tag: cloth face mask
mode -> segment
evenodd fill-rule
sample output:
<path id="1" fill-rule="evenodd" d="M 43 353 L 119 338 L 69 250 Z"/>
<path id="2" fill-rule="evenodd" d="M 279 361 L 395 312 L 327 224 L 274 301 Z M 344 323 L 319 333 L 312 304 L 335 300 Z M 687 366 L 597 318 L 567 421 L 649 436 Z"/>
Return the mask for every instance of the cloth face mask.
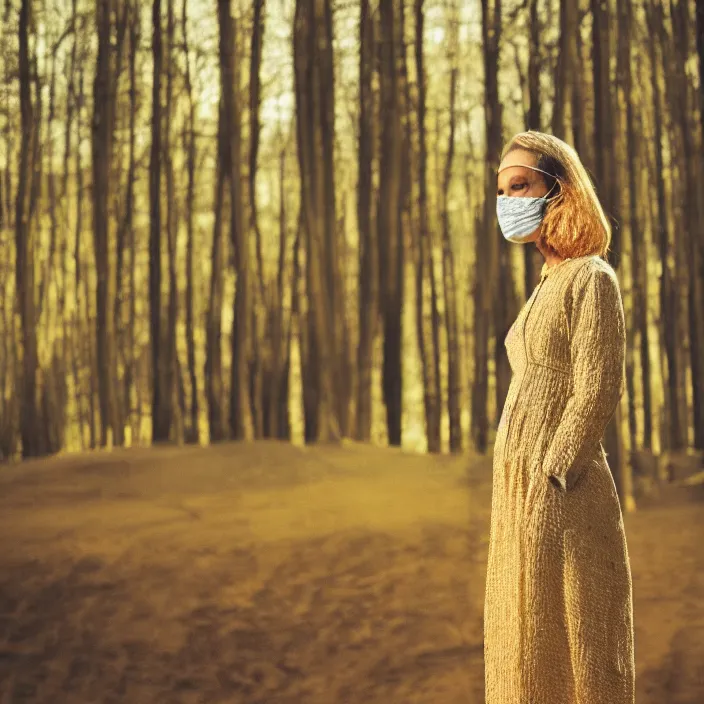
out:
<path id="1" fill-rule="evenodd" d="M 497 216 L 500 228 L 505 239 L 514 243 L 526 243 L 532 234 L 538 228 L 542 221 L 547 203 L 558 196 L 548 199 L 547 195 L 542 197 L 497 196 Z M 523 166 L 538 171 L 547 172 L 527 165 L 515 164 L 513 166 Z"/>

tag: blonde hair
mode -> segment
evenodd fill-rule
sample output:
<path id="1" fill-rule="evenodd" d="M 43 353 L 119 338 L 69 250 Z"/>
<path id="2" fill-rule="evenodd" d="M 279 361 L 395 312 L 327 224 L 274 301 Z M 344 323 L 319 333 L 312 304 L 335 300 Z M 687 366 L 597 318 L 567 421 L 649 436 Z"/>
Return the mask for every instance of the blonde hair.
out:
<path id="1" fill-rule="evenodd" d="M 592 181 L 574 148 L 555 136 L 532 130 L 515 135 L 504 148 L 501 159 L 516 148 L 532 152 L 537 158 L 537 167 L 551 175 L 543 175 L 550 189 L 555 181 L 559 182 L 560 192 L 546 207 L 540 237 L 541 243 L 563 258 L 572 258 L 596 254 L 605 259 L 611 240 L 611 227 L 598 198 Z"/>

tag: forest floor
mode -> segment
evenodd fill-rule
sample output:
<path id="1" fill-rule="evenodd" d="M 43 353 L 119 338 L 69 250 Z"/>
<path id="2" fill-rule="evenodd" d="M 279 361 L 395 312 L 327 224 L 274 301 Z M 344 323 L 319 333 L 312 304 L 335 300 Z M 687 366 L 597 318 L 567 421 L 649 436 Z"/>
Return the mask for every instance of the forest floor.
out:
<path id="1" fill-rule="evenodd" d="M 202 448 L 135 449 L 60 457 L 0 468 L 0 704 L 218 703 L 283 704 L 481 704 L 484 700 L 482 625 L 491 489 L 491 459 L 429 457 L 356 445 L 305 449 L 277 443 L 256 443 Z M 704 700 L 704 510 L 701 486 L 678 490 L 624 518 L 633 573 L 638 704 L 701 704 Z"/>

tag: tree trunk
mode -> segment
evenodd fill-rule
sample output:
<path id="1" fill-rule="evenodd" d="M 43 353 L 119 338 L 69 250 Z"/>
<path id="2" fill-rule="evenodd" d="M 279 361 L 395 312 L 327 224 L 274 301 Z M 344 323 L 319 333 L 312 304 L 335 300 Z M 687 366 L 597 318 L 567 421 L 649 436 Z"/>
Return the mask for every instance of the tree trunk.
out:
<path id="1" fill-rule="evenodd" d="M 206 356 L 204 373 L 206 398 L 208 407 L 209 435 L 210 442 L 221 442 L 226 438 L 225 419 L 223 407 L 222 379 L 221 324 L 223 297 L 223 251 L 222 228 L 225 179 L 228 166 L 228 157 L 225 147 L 225 129 L 222 97 L 220 99 L 217 144 L 217 168 L 215 194 L 213 237 L 211 256 L 212 264 L 208 307 L 206 319 Z"/>
<path id="2" fill-rule="evenodd" d="M 238 80 L 238 69 L 235 54 L 234 27 L 229 0 L 218 0 L 218 18 L 220 38 L 219 51 L 221 84 L 223 107 L 225 148 L 228 155 L 230 196 L 230 237 L 234 255 L 237 280 L 233 304 L 232 355 L 230 401 L 230 426 L 234 439 L 253 440 L 254 432 L 249 393 L 249 360 L 248 347 L 251 322 L 249 273 L 249 230 L 243 227 L 240 167 L 241 137 Z"/>
<path id="3" fill-rule="evenodd" d="M 457 26 L 456 17 L 453 17 L 450 38 L 450 61 L 451 69 L 450 80 L 449 125 L 448 147 L 444 174 L 442 194 L 443 252 L 443 276 L 448 359 L 448 411 L 450 431 L 450 452 L 458 452 L 462 450 L 461 410 L 461 399 L 462 393 L 459 337 L 454 252 L 453 252 L 448 204 L 453 165 L 456 122 L 456 100 L 458 71 L 457 62 Z"/>
<path id="4" fill-rule="evenodd" d="M 383 123 L 381 137 L 376 239 L 379 263 L 379 301 L 383 334 L 382 392 L 386 413 L 388 443 L 394 447 L 402 444 L 402 370 L 403 242 L 402 234 L 403 186 L 401 169 L 404 157 L 402 125 L 404 106 L 402 92 L 405 69 L 405 55 L 401 39 L 404 35 L 404 0 L 399 0 L 397 7 L 393 0 L 383 0 L 380 4 L 379 60 L 380 68 L 380 103 Z"/>
<path id="5" fill-rule="evenodd" d="M 417 275 L 417 324 L 423 370 L 428 452 L 441 452 L 441 400 L 439 370 L 439 362 L 437 294 L 435 284 L 434 247 L 428 219 L 427 190 L 427 155 L 425 118 L 426 108 L 426 80 L 424 64 L 423 34 L 424 30 L 424 0 L 416 0 L 415 5 L 416 26 L 415 47 L 416 69 L 418 80 L 419 197 L 419 255 Z M 426 284 L 430 289 L 430 312 L 426 317 Z"/>
<path id="6" fill-rule="evenodd" d="M 640 383 L 643 394 L 644 426 L 643 446 L 647 449 L 652 448 L 652 409 L 650 381 L 649 335 L 647 320 L 648 286 L 646 247 L 643 225 L 639 217 L 638 206 L 638 186 L 637 182 L 638 166 L 631 58 L 632 28 L 633 22 L 631 4 L 626 0 L 619 0 L 619 80 L 622 86 L 626 117 L 626 131 L 625 135 L 629 182 L 628 195 L 629 225 L 631 240 L 632 319 L 630 330 L 632 336 L 639 335 L 641 368 Z M 636 383 L 634 363 L 630 363 L 627 381 L 628 389 L 630 448 L 637 448 Z M 629 357 L 633 357 L 633 344 L 629 344 Z"/>
<path id="7" fill-rule="evenodd" d="M 32 102 L 29 45 L 29 29 L 31 10 L 31 0 L 22 0 L 19 18 L 19 91 L 22 134 L 19 157 L 15 225 L 16 249 L 16 284 L 17 306 L 20 316 L 22 339 L 22 384 L 20 396 L 20 430 L 23 457 L 39 456 L 40 450 L 38 427 L 38 414 L 36 402 L 38 357 L 36 329 L 34 262 L 35 240 L 32 225 L 32 212 L 34 207 L 31 184 L 34 171 L 33 159 L 35 151 L 35 142 L 38 138 L 34 107 Z"/>
<path id="8" fill-rule="evenodd" d="M 136 59 L 140 38 L 140 14 L 136 6 L 132 6 L 129 18 L 130 53 L 128 62 L 129 70 L 129 105 L 130 109 L 129 128 L 129 157 L 125 211 L 125 227 L 126 235 L 129 239 L 130 262 L 129 277 L 129 316 L 127 342 L 127 349 L 125 355 L 125 370 L 123 386 L 124 408 L 125 418 L 132 428 L 132 445 L 136 442 L 136 425 L 132 411 L 131 395 L 135 379 L 135 335 L 136 299 L 135 283 L 136 271 L 136 234 L 133 219 L 135 197 L 134 192 L 136 173 L 136 133 L 137 87 Z"/>
<path id="9" fill-rule="evenodd" d="M 670 5 L 673 30 L 674 62 L 674 81 L 677 98 L 674 108 L 681 149 L 682 169 L 683 218 L 682 233 L 686 255 L 686 271 L 687 283 L 688 319 L 694 431 L 694 446 L 698 449 L 704 449 L 704 365 L 701 360 L 704 353 L 704 321 L 700 313 L 704 302 L 704 284 L 699 275 L 703 256 L 700 251 L 704 238 L 701 234 L 702 223 L 700 222 L 697 202 L 702 150 L 696 159 L 695 127 L 690 118 L 692 111 L 689 98 L 687 66 L 690 56 L 688 35 L 692 24 L 690 17 L 688 0 L 671 0 Z"/>
<path id="10" fill-rule="evenodd" d="M 529 49 L 528 86 L 529 104 L 527 116 L 526 129 L 541 130 L 543 126 L 541 120 L 542 98 L 540 80 L 544 62 L 542 57 L 541 42 L 543 31 L 543 26 L 539 19 L 537 0 L 530 0 L 529 9 Z M 560 70 L 562 63 L 560 59 L 564 56 L 565 51 L 562 25 L 563 1 L 560 6 L 561 18 L 560 42 L 555 83 L 555 92 L 553 118 L 553 134 L 561 136 L 555 128 L 564 132 L 564 127 L 561 123 L 564 119 L 564 106 L 567 78 Z M 522 251 L 524 263 L 524 299 L 527 299 L 538 281 L 541 256 L 540 252 L 534 247 L 523 247 Z"/>
<path id="11" fill-rule="evenodd" d="M 152 101 L 152 136 L 149 172 L 150 213 L 149 268 L 150 329 L 152 358 L 152 443 L 168 441 L 170 428 L 168 415 L 169 393 L 165 387 L 163 350 L 162 345 L 161 304 L 162 271 L 161 266 L 161 208 L 162 112 L 161 97 L 162 53 L 161 0 L 153 0 L 152 11 L 152 44 L 153 66 Z"/>
<path id="12" fill-rule="evenodd" d="M 372 376 L 374 360 L 374 343 L 378 327 L 379 305 L 379 274 L 378 245 L 372 225 L 372 173 L 375 139 L 375 124 L 373 86 L 375 46 L 374 25 L 369 0 L 362 0 L 360 11 L 360 63 L 359 68 L 360 96 L 357 211 L 359 234 L 359 340 L 357 358 L 358 392 L 357 396 L 356 439 L 366 442 L 371 441 L 372 419 Z"/>
<path id="13" fill-rule="evenodd" d="M 260 113 L 261 109 L 261 65 L 265 22 L 264 18 L 265 0 L 253 0 L 253 16 L 251 45 L 249 107 L 250 126 L 249 143 L 249 175 L 250 228 L 255 238 L 256 266 L 256 286 L 252 309 L 252 337 L 254 348 L 250 365 L 251 389 L 250 403 L 252 410 L 255 436 L 259 438 L 265 435 L 265 415 L 268 419 L 268 388 L 271 382 L 273 360 L 271 342 L 268 338 L 271 326 L 267 324 L 276 314 L 272 309 L 280 306 L 280 301 L 267 301 L 267 296 L 263 258 L 262 235 L 260 230 L 256 184 L 261 127 Z"/>
<path id="14" fill-rule="evenodd" d="M 188 116 L 187 123 L 184 127 L 184 146 L 186 153 L 188 179 L 186 201 L 186 224 L 187 232 L 186 255 L 186 339 L 190 389 L 190 407 L 189 411 L 190 423 L 187 433 L 187 442 L 199 443 L 199 412 L 198 385 L 195 356 L 194 311 L 194 211 L 196 156 L 195 123 L 195 103 L 193 93 L 189 53 L 190 49 L 188 34 L 188 17 L 187 12 L 188 0 L 183 0 L 182 11 L 182 26 L 184 45 L 185 77 L 185 86 L 188 99 Z"/>
<path id="15" fill-rule="evenodd" d="M 332 286 L 337 270 L 337 250 L 335 245 L 334 184 L 332 173 L 334 134 L 330 113 L 333 102 L 332 63 L 332 39 L 329 0 L 297 0 L 296 4 L 293 35 L 297 137 L 302 205 L 306 238 L 306 285 L 308 300 L 306 343 L 307 358 L 304 363 L 304 383 L 310 388 L 306 412 L 315 416 L 306 419 L 307 440 L 317 439 L 318 443 L 336 441 L 341 438 L 339 388 L 334 375 L 339 361 L 341 320 L 335 321 L 340 293 Z"/>
<path id="16" fill-rule="evenodd" d="M 183 421 L 179 390 L 181 383 L 176 343 L 176 329 L 178 313 L 178 285 L 176 261 L 177 251 L 176 204 L 172 150 L 172 124 L 175 51 L 174 52 L 175 33 L 174 0 L 167 0 L 166 65 L 166 100 L 165 104 L 163 154 L 166 182 L 166 236 L 168 259 L 169 283 L 167 325 L 163 341 L 164 345 L 163 366 L 165 371 L 164 378 L 165 383 L 163 397 L 169 436 L 180 446 L 183 442 Z"/>
<path id="17" fill-rule="evenodd" d="M 93 223 L 95 256 L 97 275 L 96 305 L 97 366 L 101 424 L 101 446 L 121 445 L 123 441 L 123 431 L 118 415 L 115 381 L 116 377 L 115 332 L 113 314 L 113 304 L 116 288 L 115 273 L 110 252 L 110 220 L 109 205 L 111 190 L 111 173 L 114 114 L 114 76 L 111 59 L 111 45 L 113 0 L 97 0 L 96 5 L 98 48 L 93 95 L 92 157 L 93 161 Z"/>
<path id="18" fill-rule="evenodd" d="M 270 322 L 271 360 L 265 416 L 266 437 L 280 438 L 284 429 L 288 424 L 288 384 L 282 390 L 282 383 L 284 376 L 284 369 L 288 359 L 288 346 L 284 350 L 283 327 L 284 275 L 286 266 L 287 218 L 285 179 L 285 158 L 286 152 L 285 148 L 280 151 L 279 162 L 279 255 L 276 279 L 272 283 L 274 293 L 271 299 L 273 303 L 268 313 Z M 289 332 L 293 319 L 293 314 L 290 315 Z M 282 408 L 286 417 L 282 417 Z M 291 287 L 295 287 L 294 281 Z"/>
<path id="19" fill-rule="evenodd" d="M 498 235 L 495 210 L 496 176 L 502 144 L 502 111 L 498 93 L 498 73 L 501 30 L 501 0 L 494 0 L 493 13 L 489 5 L 489 0 L 482 0 L 482 32 L 484 52 L 485 88 L 486 154 L 484 176 L 484 186 L 485 192 L 482 228 L 488 244 L 482 256 L 477 258 L 475 266 L 474 317 L 475 351 L 474 377 L 472 392 L 472 416 L 471 427 L 473 446 L 480 452 L 485 452 L 488 445 L 488 365 L 490 322 L 495 315 L 494 304 L 495 293 L 494 284 L 499 275 L 498 258 Z M 496 321 L 494 332 L 497 340 L 497 411 L 504 402 L 501 390 L 506 384 L 500 382 L 502 371 L 501 357 L 506 355 L 502 344 L 506 327 L 507 309 Z"/>
<path id="20" fill-rule="evenodd" d="M 650 0 L 646 7 L 646 14 L 650 39 L 649 46 L 655 137 L 655 181 L 658 206 L 657 210 L 658 220 L 657 224 L 659 255 L 662 266 L 660 278 L 660 322 L 661 338 L 664 344 L 667 372 L 665 383 L 666 404 L 665 423 L 662 429 L 661 445 L 663 449 L 679 449 L 683 446 L 685 434 L 683 431 L 678 392 L 680 373 L 678 359 L 678 353 L 681 337 L 679 321 L 679 306 L 671 269 L 668 263 L 670 252 L 668 218 L 664 178 L 663 137 L 663 120 L 661 102 L 658 65 L 658 46 L 662 50 L 662 17 L 659 5 L 655 0 Z"/>

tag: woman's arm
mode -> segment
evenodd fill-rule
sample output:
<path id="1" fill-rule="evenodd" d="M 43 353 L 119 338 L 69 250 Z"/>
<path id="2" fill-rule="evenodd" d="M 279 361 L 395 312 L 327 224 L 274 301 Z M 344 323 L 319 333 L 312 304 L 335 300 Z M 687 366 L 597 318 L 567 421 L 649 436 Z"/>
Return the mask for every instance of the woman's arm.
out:
<path id="1" fill-rule="evenodd" d="M 615 411 L 625 385 L 625 354 L 626 350 L 625 319 L 621 295 L 615 274 L 591 260 L 580 268 L 573 282 L 573 301 L 570 325 L 570 346 L 573 381 L 573 392 L 568 401 L 543 461 L 543 471 L 554 485 L 563 492 L 572 486 L 570 471 L 580 466 L 585 457 L 600 441 L 608 423 Z"/>

